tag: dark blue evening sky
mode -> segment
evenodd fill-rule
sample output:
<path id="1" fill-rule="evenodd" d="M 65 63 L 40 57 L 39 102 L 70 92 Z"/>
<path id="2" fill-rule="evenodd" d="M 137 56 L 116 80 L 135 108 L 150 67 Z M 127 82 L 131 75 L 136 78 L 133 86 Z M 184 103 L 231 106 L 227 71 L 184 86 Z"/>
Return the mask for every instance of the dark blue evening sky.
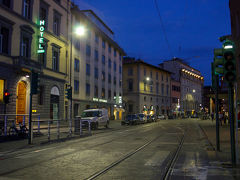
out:
<path id="1" fill-rule="evenodd" d="M 163 59 L 171 59 L 173 56 L 185 59 L 195 68 L 200 70 L 205 79 L 205 85 L 210 85 L 211 79 L 210 64 L 213 58 L 213 49 L 222 46 L 217 38 L 223 35 L 227 35 L 231 33 L 230 16 L 228 0 L 158 0 L 158 5 L 171 50 L 168 48 L 158 14 L 155 5 L 154 0 L 75 0 L 81 10 L 87 9 L 91 9 L 112 29 L 115 34 L 115 39 L 128 55 L 136 58 L 140 58 L 149 63 L 156 65 L 162 62 Z"/>

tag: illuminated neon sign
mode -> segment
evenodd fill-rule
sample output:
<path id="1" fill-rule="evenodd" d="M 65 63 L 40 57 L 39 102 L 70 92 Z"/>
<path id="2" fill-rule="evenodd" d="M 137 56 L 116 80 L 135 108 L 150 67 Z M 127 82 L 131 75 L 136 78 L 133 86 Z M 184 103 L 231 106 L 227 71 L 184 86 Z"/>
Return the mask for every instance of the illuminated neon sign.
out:
<path id="1" fill-rule="evenodd" d="M 37 53 L 45 53 L 45 50 L 43 46 L 44 42 L 44 37 L 43 36 L 45 28 L 44 25 L 45 27 L 45 20 L 40 20 L 40 26 L 39 31 L 40 29 L 40 35 L 38 43 L 38 49 Z"/>

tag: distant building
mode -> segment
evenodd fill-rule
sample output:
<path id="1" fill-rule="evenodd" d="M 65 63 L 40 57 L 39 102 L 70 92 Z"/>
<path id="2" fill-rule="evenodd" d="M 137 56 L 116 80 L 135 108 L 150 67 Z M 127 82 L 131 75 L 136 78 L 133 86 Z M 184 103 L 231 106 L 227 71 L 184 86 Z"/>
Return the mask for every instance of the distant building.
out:
<path id="1" fill-rule="evenodd" d="M 160 67 L 172 73 L 172 78 L 176 81 L 180 82 L 180 89 L 181 93 L 180 104 L 180 110 L 185 112 L 185 113 L 189 114 L 195 111 L 198 112 L 200 109 L 201 104 L 202 106 L 202 96 L 203 78 L 200 72 L 190 66 L 182 60 L 178 58 L 173 58 L 175 59 L 164 61 L 164 62 L 160 64 Z"/>
<path id="2" fill-rule="evenodd" d="M 160 114 L 170 114 L 171 104 L 170 105 L 171 100 L 170 96 L 171 90 L 171 83 L 170 72 L 161 68 L 147 63 L 141 60 L 136 60 L 133 58 L 126 57 L 128 58 L 124 58 L 123 67 L 123 98 L 125 106 L 126 114 L 131 113 Z"/>
<path id="3" fill-rule="evenodd" d="M 122 56 L 125 56 L 125 52 L 120 47 L 114 40 L 112 30 L 91 10 L 80 11 L 78 7 L 74 6 L 72 9 L 73 33 L 78 27 L 83 26 L 86 31 L 83 36 L 79 36 L 75 33 L 73 36 L 72 59 L 71 78 L 71 83 L 73 87 L 73 116 L 80 115 L 85 109 L 94 108 L 107 108 L 110 116 L 114 115 L 116 119 L 121 119 L 123 110 L 122 105 Z"/>
<path id="4" fill-rule="evenodd" d="M 180 106 L 181 91 L 179 90 L 181 89 L 180 86 L 181 86 L 180 82 L 173 79 L 171 79 L 171 108 L 174 114 L 178 115 L 179 114 Z"/>

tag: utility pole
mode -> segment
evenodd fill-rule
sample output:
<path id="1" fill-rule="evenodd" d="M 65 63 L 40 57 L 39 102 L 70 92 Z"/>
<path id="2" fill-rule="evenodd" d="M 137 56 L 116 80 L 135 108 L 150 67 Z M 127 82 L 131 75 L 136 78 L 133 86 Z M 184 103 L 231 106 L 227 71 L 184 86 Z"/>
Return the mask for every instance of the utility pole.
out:
<path id="1" fill-rule="evenodd" d="M 236 164 L 236 152 L 235 141 L 235 137 L 234 120 L 234 115 L 233 108 L 234 110 L 233 97 L 233 84 L 231 83 L 229 83 L 228 93 L 229 97 L 229 115 L 230 125 L 230 129 L 231 145 L 231 151 L 232 163 L 234 167 Z"/>
<path id="2" fill-rule="evenodd" d="M 215 106 L 216 122 L 216 143 L 217 151 L 220 151 L 220 145 L 219 130 L 219 112 L 218 114 L 219 110 L 219 102 L 218 98 L 219 88 L 219 75 L 215 75 L 216 79 L 216 83 L 215 96 L 215 100 L 216 106 Z"/>

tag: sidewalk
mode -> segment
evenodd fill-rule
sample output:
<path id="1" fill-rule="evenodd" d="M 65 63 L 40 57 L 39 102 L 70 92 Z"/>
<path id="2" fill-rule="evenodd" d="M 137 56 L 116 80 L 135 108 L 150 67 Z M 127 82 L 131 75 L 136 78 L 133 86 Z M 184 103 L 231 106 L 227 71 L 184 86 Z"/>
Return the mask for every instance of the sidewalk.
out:
<path id="1" fill-rule="evenodd" d="M 41 134 L 40 136 L 34 136 L 33 140 L 33 144 L 29 145 L 28 143 L 28 139 L 27 138 L 23 139 L 15 139 L 9 140 L 2 142 L 0 142 L 0 157 L 2 153 L 8 152 L 12 152 L 25 148 L 30 148 L 44 144 L 48 143 L 48 134 L 47 126 L 43 125 L 40 130 Z M 72 127 L 72 137 L 68 137 L 69 133 L 69 128 L 67 127 L 61 127 L 60 130 L 60 138 L 58 141 L 57 136 L 57 130 L 56 125 L 52 125 L 51 130 L 51 140 L 49 143 L 56 142 L 60 142 L 66 140 L 72 140 L 77 138 L 83 138 L 87 136 L 89 136 L 88 131 L 88 129 L 83 129 L 83 135 L 80 137 L 78 133 L 74 133 L 74 127 Z M 108 129 L 118 129 L 122 127 L 121 125 L 121 121 L 119 120 L 111 120 L 109 126 L 111 127 Z M 92 135 L 96 134 L 101 133 L 101 131 L 105 130 L 105 127 L 100 127 L 99 130 L 95 130 L 91 131 Z M 36 132 L 38 127 L 34 126 L 35 131 L 33 132 Z"/>
<path id="2" fill-rule="evenodd" d="M 216 152 L 216 159 L 224 163 L 231 163 L 231 150 L 230 129 L 230 125 L 228 124 L 224 124 L 221 126 L 220 124 L 219 128 L 220 146 L 220 152 L 216 151 L 213 151 Z M 216 123 L 215 119 L 212 123 L 212 120 L 199 120 L 198 122 L 200 126 L 203 130 L 205 134 L 208 138 L 209 142 L 214 146 L 215 150 L 216 150 Z M 240 131 L 238 131 L 238 157 L 237 157 L 240 163 L 240 145 L 239 147 L 240 141 Z"/>

